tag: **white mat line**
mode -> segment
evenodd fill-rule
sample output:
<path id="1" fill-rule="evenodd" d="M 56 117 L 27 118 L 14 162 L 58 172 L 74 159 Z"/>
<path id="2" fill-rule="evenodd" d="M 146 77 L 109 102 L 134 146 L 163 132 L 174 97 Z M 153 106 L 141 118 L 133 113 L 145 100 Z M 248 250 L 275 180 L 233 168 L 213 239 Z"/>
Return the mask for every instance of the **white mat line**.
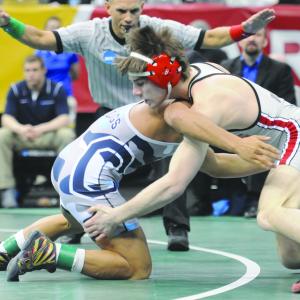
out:
<path id="1" fill-rule="evenodd" d="M 223 256 L 236 260 L 242 263 L 246 268 L 246 272 L 237 280 L 231 283 L 226 285 L 219 288 L 204 292 L 197 294 L 179 298 L 173 300 L 194 300 L 201 299 L 209 297 L 229 291 L 235 289 L 252 281 L 258 276 L 260 272 L 260 268 L 258 264 L 251 260 L 247 258 L 234 254 L 222 251 L 212 249 L 190 246 L 190 249 L 197 251 L 205 252 Z M 162 245 L 166 245 L 167 243 L 155 240 L 146 240 L 150 243 Z"/>
<path id="2" fill-rule="evenodd" d="M 242 263 L 246 268 L 246 272 L 237 280 L 231 283 L 216 289 L 184 297 L 173 299 L 176 300 L 196 300 L 205 298 L 209 297 L 229 291 L 235 289 L 248 283 L 255 279 L 260 273 L 260 268 L 258 264 L 251 260 L 247 258 L 234 254 L 218 250 L 198 247 L 190 245 L 190 249 L 192 250 L 204 252 L 224 256 L 236 260 Z M 0 232 L 14 233 L 18 231 L 18 229 L 5 228 L 7 229 L 0 228 Z M 156 244 L 161 245 L 166 245 L 167 243 L 162 241 L 154 240 L 147 240 L 148 243 Z"/>

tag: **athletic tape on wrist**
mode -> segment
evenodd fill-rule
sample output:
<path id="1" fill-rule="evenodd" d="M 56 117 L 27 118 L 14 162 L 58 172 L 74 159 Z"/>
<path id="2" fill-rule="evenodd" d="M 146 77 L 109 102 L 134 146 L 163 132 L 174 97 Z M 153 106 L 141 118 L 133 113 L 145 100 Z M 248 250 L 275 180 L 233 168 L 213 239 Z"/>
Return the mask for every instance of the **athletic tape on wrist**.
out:
<path id="1" fill-rule="evenodd" d="M 255 33 L 249 33 L 244 31 L 243 27 L 240 23 L 240 25 L 231 26 L 229 30 L 230 35 L 232 40 L 236 41 L 236 42 L 248 37 L 254 34 Z"/>
<path id="2" fill-rule="evenodd" d="M 9 22 L 7 25 L 2 27 L 4 31 L 13 37 L 17 39 L 20 39 L 23 35 L 25 31 L 25 24 L 18 20 L 14 18 L 10 17 Z"/>

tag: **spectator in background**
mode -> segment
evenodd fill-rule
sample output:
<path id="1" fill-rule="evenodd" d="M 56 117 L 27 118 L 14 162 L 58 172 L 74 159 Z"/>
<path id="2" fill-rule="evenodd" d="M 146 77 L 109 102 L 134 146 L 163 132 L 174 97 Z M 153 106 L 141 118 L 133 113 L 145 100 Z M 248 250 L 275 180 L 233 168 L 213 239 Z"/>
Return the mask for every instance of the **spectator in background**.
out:
<path id="1" fill-rule="evenodd" d="M 75 123 L 77 102 L 73 95 L 72 81 L 77 79 L 79 76 L 79 67 L 78 56 L 73 53 L 65 53 L 57 54 L 53 51 L 41 50 L 37 50 L 36 55 L 42 58 L 44 62 L 45 66 L 47 70 L 46 77 L 54 82 L 58 82 L 62 83 L 68 97 L 68 102 L 70 113 L 71 122 Z M 53 31 L 56 30 L 62 26 L 61 19 L 55 16 L 51 16 L 45 23 L 45 30 Z"/>
<path id="2" fill-rule="evenodd" d="M 261 29 L 255 34 L 239 42 L 242 51 L 241 55 L 233 59 L 226 60 L 222 62 L 222 65 L 232 73 L 248 79 L 256 83 L 272 92 L 278 96 L 284 99 L 292 104 L 296 104 L 296 100 L 292 72 L 290 66 L 285 63 L 272 59 L 264 54 L 263 50 L 267 45 L 268 42 L 266 29 Z M 248 188 L 248 207 L 245 212 L 245 217 L 256 217 L 258 201 L 259 196 L 268 172 L 265 172 L 260 174 L 247 177 L 246 181 Z"/>
<path id="3" fill-rule="evenodd" d="M 15 180 L 13 174 L 13 151 L 25 148 L 51 149 L 59 151 L 74 139 L 74 131 L 68 127 L 70 120 L 68 114 L 69 112 L 66 93 L 60 83 L 55 83 L 45 77 L 46 70 L 42 59 L 36 56 L 30 56 L 26 58 L 24 66 L 24 80 L 12 85 L 8 93 L 6 106 L 2 119 L 2 128 L 0 128 L 0 184 L 2 207 L 17 207 L 15 184 Z"/>

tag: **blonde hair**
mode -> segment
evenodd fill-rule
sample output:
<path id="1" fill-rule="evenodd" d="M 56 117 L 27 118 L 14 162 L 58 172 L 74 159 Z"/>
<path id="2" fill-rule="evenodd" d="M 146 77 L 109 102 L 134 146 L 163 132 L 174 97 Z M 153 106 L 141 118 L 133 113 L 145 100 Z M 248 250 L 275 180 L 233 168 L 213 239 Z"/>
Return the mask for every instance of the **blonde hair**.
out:
<path id="1" fill-rule="evenodd" d="M 139 53 L 151 58 L 156 55 L 164 53 L 171 57 L 175 57 L 177 61 L 178 61 L 182 68 L 182 77 L 185 81 L 189 74 L 189 64 L 187 59 L 185 55 L 185 50 L 183 46 L 179 41 L 175 39 L 171 32 L 168 28 L 164 28 L 156 32 L 151 26 L 146 26 L 141 28 L 133 29 L 130 31 L 126 38 L 126 43 L 129 51 Z M 120 57 L 116 59 L 117 66 L 121 73 L 125 74 L 129 72 L 137 73 L 145 71 L 147 63 L 143 61 L 133 57 Z"/>

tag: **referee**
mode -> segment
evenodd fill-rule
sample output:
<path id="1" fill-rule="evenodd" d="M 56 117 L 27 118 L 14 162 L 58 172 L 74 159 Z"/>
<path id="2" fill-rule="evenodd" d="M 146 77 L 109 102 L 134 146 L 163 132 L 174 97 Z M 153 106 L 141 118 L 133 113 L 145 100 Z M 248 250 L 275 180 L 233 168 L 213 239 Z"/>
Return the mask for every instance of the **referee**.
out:
<path id="1" fill-rule="evenodd" d="M 117 107 L 131 103 L 138 100 L 132 94 L 132 85 L 127 76 L 122 76 L 117 70 L 114 64 L 115 56 L 128 56 L 125 41 L 126 33 L 136 27 L 151 26 L 158 30 L 164 27 L 170 28 L 177 39 L 181 41 L 185 48 L 197 50 L 201 48 L 218 48 L 247 37 L 263 27 L 274 18 L 274 11 L 270 9 L 260 11 L 239 25 L 228 27 L 220 27 L 206 31 L 170 20 L 163 20 L 158 18 L 141 15 L 144 3 L 142 0 L 106 0 L 105 7 L 110 17 L 106 18 L 96 18 L 92 20 L 78 23 L 53 31 L 45 31 L 26 25 L 10 16 L 4 11 L 0 9 L 0 26 L 10 35 L 21 42 L 33 48 L 56 51 L 57 53 L 68 52 L 74 52 L 84 56 L 88 74 L 90 91 L 95 102 L 102 105 L 97 112 L 97 117 Z M 175 251 L 187 251 L 189 246 L 187 233 L 190 229 L 189 218 L 186 205 L 186 195 L 164 208 L 163 214 L 164 224 L 169 237 L 167 249 Z"/>

